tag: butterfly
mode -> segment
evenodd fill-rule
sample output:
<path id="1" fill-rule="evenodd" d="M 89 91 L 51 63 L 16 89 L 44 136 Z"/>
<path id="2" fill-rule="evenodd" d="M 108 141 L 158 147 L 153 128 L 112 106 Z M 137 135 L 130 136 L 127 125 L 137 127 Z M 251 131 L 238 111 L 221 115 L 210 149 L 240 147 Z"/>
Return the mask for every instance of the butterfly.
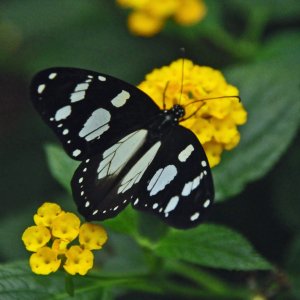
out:
<path id="1" fill-rule="evenodd" d="M 70 157 L 81 162 L 74 174 L 71 183 L 73 197 L 81 214 L 88 220 L 103 220 L 115 217 L 130 203 L 135 209 L 152 213 L 157 216 L 170 226 L 181 229 L 187 229 L 197 226 L 213 203 L 214 197 L 214 187 L 210 167 L 204 150 L 198 139 L 192 131 L 180 125 L 185 115 L 185 108 L 181 105 L 175 103 L 171 109 L 160 109 L 148 95 L 134 86 L 111 76 L 82 69 L 57 67 L 44 70 L 35 75 L 31 84 L 31 98 L 34 106 L 44 121 L 55 133 Z"/>

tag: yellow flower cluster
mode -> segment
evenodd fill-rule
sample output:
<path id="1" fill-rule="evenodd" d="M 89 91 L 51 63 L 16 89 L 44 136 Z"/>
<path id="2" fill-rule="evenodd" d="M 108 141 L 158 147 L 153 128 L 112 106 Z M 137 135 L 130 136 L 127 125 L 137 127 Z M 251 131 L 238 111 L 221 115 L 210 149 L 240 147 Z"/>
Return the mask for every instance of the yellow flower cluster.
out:
<path id="1" fill-rule="evenodd" d="M 107 241 L 107 233 L 101 226 L 89 223 L 84 223 L 80 226 L 80 220 L 75 214 L 68 212 L 64 212 L 58 204 L 45 202 L 38 210 L 34 217 L 35 225 L 27 228 L 21 236 L 27 250 L 33 252 L 29 260 L 30 266 L 33 272 L 37 274 L 46 275 L 57 271 L 62 264 L 66 272 L 72 275 L 79 274 L 84 275 L 93 267 L 94 256 L 91 250 L 101 249 L 103 244 Z M 78 236 L 79 245 L 72 245 L 68 247 L 70 243 L 74 241 Z"/>
<path id="2" fill-rule="evenodd" d="M 172 17 L 179 25 L 192 25 L 203 19 L 206 13 L 206 7 L 202 0 L 131 0 L 117 0 L 117 3 L 122 7 L 131 9 L 132 11 L 129 16 L 128 21 L 128 27 L 133 34 L 149 37 L 154 35 L 161 31 L 166 20 Z"/>
<path id="3" fill-rule="evenodd" d="M 162 108 L 164 101 L 167 109 L 171 108 L 174 104 L 181 104 L 185 109 L 187 119 L 181 122 L 182 125 L 194 132 L 203 146 L 211 167 L 216 166 L 220 161 L 223 150 L 231 150 L 240 142 L 240 135 L 237 126 L 245 123 L 247 119 L 247 113 L 242 105 L 236 97 L 223 98 L 219 99 L 217 97 L 230 96 L 237 96 L 239 92 L 237 88 L 227 83 L 221 72 L 210 67 L 194 65 L 192 61 L 180 59 L 167 66 L 154 70 L 146 76 L 145 80 L 137 86 L 146 93 Z"/>

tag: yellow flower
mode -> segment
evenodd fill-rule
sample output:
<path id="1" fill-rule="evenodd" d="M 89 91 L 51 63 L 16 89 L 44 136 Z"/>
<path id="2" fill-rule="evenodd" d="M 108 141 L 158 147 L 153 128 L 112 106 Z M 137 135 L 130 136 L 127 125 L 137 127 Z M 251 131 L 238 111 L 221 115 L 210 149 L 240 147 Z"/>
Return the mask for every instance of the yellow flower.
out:
<path id="1" fill-rule="evenodd" d="M 168 18 L 173 18 L 179 25 L 191 25 L 196 23 L 203 19 L 206 13 L 206 7 L 202 0 L 131 0 L 117 0 L 117 3 L 124 8 L 131 9 L 131 13 L 129 14 L 128 23 L 129 30 L 134 34 L 147 37 L 153 36 L 162 30 L 164 24 Z"/>
<path id="2" fill-rule="evenodd" d="M 81 275 L 85 275 L 92 267 L 94 258 L 93 254 L 90 250 L 86 249 L 82 249 L 80 246 L 76 245 L 71 247 L 70 248 L 66 253 L 66 257 L 67 259 L 63 267 L 69 274 L 74 275 L 77 273 Z"/>
<path id="3" fill-rule="evenodd" d="M 163 24 L 163 20 L 159 18 L 157 18 L 145 13 L 137 11 L 129 15 L 128 20 L 128 26 L 133 34 L 140 36 L 149 37 L 150 37 L 156 34 L 160 31 L 162 30 Z"/>
<path id="4" fill-rule="evenodd" d="M 61 208 L 58 204 L 54 203 L 45 202 L 42 206 L 38 208 L 37 214 L 34 215 L 34 221 L 36 225 L 38 225 L 51 226 L 53 219 L 60 215 L 63 212 Z"/>
<path id="5" fill-rule="evenodd" d="M 22 236 L 22 239 L 24 243 L 27 250 L 30 251 L 34 252 L 48 243 L 51 237 L 51 235 L 49 229 L 44 226 L 40 225 L 36 226 L 32 226 L 27 228 L 24 232 Z"/>
<path id="6" fill-rule="evenodd" d="M 85 250 L 86 249 L 92 250 L 101 249 L 103 244 L 107 241 L 107 234 L 103 227 L 99 225 L 89 223 L 85 223 L 80 227 L 79 236 L 79 243 L 84 246 Z"/>
<path id="7" fill-rule="evenodd" d="M 211 167 L 217 165 L 220 161 L 223 150 L 231 150 L 240 142 L 240 135 L 236 126 L 246 123 L 247 118 L 247 113 L 242 105 L 236 97 L 229 96 L 238 96 L 238 89 L 227 83 L 221 72 L 210 67 L 194 65 L 192 61 L 179 59 L 168 66 L 157 69 L 146 75 L 146 79 L 137 86 L 150 96 L 161 109 L 164 102 L 168 110 L 175 104 L 180 103 L 186 110 L 185 120 L 180 124 L 193 131 L 203 146 Z M 217 99 L 225 96 L 229 98 Z"/>
<path id="8" fill-rule="evenodd" d="M 59 239 L 55 239 L 52 244 L 52 250 L 53 250 L 59 254 L 63 254 L 67 251 L 67 247 L 69 243 L 69 241 L 67 240 Z"/>
<path id="9" fill-rule="evenodd" d="M 57 271 L 60 265 L 61 261 L 62 260 L 58 259 L 57 254 L 55 251 L 48 247 L 43 247 L 39 249 L 38 248 L 37 252 L 32 254 L 29 261 L 30 266 L 33 272 L 37 274 L 43 275 L 47 275 L 53 272 Z"/>
<path id="10" fill-rule="evenodd" d="M 180 5 L 176 12 L 174 16 L 175 21 L 180 24 L 183 25 L 191 25 L 203 19 L 205 15 L 207 10 L 205 5 L 202 1 L 194 0 L 184 0 L 182 1 L 181 1 Z"/>
<path id="11" fill-rule="evenodd" d="M 91 250 L 101 249 L 103 244 L 107 241 L 107 234 L 105 230 L 102 226 L 89 223 L 85 223 L 80 226 L 80 220 L 75 214 L 62 211 L 59 205 L 52 203 L 44 203 L 38 210 L 34 217 L 34 222 L 39 225 L 29 227 L 23 232 L 22 239 L 28 251 L 36 252 L 31 255 L 29 262 L 32 272 L 43 275 L 47 275 L 58 270 L 61 264 L 61 259 L 66 262 L 63 267 L 68 273 L 73 275 L 77 274 L 85 275 L 93 266 L 94 257 Z M 80 245 L 74 245 L 68 248 L 70 242 L 77 238 L 78 237 Z"/>
<path id="12" fill-rule="evenodd" d="M 52 225 L 52 235 L 55 237 L 70 241 L 74 240 L 78 235 L 79 234 L 80 220 L 75 214 L 67 212 L 58 216 L 58 217 L 53 220 Z"/>

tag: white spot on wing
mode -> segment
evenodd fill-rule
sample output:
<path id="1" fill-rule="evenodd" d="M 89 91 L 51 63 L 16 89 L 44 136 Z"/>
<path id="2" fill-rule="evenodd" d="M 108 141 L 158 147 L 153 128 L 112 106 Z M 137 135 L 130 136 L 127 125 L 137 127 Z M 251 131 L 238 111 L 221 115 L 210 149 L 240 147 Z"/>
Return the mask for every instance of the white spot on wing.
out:
<path id="1" fill-rule="evenodd" d="M 74 92 L 71 94 L 70 99 L 72 103 L 80 101 L 84 99 L 85 97 L 85 93 L 86 93 L 83 89 L 82 91 Z"/>
<path id="2" fill-rule="evenodd" d="M 152 207 L 154 209 L 155 209 L 159 206 L 158 203 L 154 203 Z"/>
<path id="3" fill-rule="evenodd" d="M 86 208 L 90 206 L 90 202 L 88 200 L 87 202 L 86 200 L 85 205 Z"/>
<path id="4" fill-rule="evenodd" d="M 52 73 L 47 77 L 51 80 L 54 79 L 57 75 L 57 73 Z"/>
<path id="5" fill-rule="evenodd" d="M 153 160 L 156 155 L 157 152 L 161 145 L 161 141 L 158 141 L 145 153 L 129 171 L 122 180 L 121 183 L 120 187 L 118 189 L 118 194 L 123 193 L 130 189 L 133 185 L 139 182 L 143 175 L 146 170 Z"/>
<path id="6" fill-rule="evenodd" d="M 192 185 L 192 190 L 193 190 L 199 186 L 200 182 L 200 176 L 198 176 L 194 178 Z"/>
<path id="7" fill-rule="evenodd" d="M 83 181 L 83 177 L 80 177 L 78 181 L 80 183 L 84 182 Z"/>
<path id="8" fill-rule="evenodd" d="M 37 92 L 40 94 L 43 92 L 46 86 L 45 84 L 40 84 L 38 87 Z"/>
<path id="9" fill-rule="evenodd" d="M 205 160 L 201 161 L 201 163 L 202 167 L 206 167 L 207 166 L 207 162 Z"/>
<path id="10" fill-rule="evenodd" d="M 194 150 L 194 148 L 192 144 L 189 145 L 183 150 L 179 153 L 178 157 L 179 161 L 184 162 L 186 161 Z"/>
<path id="11" fill-rule="evenodd" d="M 99 75 L 98 78 L 100 81 L 106 81 L 106 77 Z"/>
<path id="12" fill-rule="evenodd" d="M 175 209 L 179 201 L 179 197 L 177 196 L 173 196 L 168 203 L 164 211 L 165 214 L 167 214 L 171 211 Z"/>
<path id="13" fill-rule="evenodd" d="M 134 203 L 132 204 L 137 205 L 139 201 L 139 198 L 137 198 L 134 202 Z"/>
<path id="14" fill-rule="evenodd" d="M 64 129 L 62 133 L 63 135 L 67 135 L 69 132 L 69 130 L 68 129 Z"/>
<path id="15" fill-rule="evenodd" d="M 181 193 L 182 196 L 187 196 L 191 193 L 192 189 L 192 181 L 188 182 L 185 184 L 183 189 Z"/>
<path id="16" fill-rule="evenodd" d="M 121 92 L 115 97 L 111 100 L 111 102 L 114 106 L 118 108 L 118 107 L 122 107 L 130 97 L 130 95 L 127 91 L 123 90 L 121 91 L 123 92 Z"/>
<path id="17" fill-rule="evenodd" d="M 175 166 L 173 165 L 169 165 L 164 168 L 157 171 L 150 181 L 147 187 L 147 190 L 150 191 L 150 196 L 156 195 L 158 192 L 164 189 L 166 185 L 167 185 L 174 179 L 177 174 L 177 170 Z"/>
<path id="18" fill-rule="evenodd" d="M 89 86 L 89 83 L 84 82 L 84 83 L 77 84 L 75 88 L 74 92 L 83 91 L 87 90 Z"/>
<path id="19" fill-rule="evenodd" d="M 163 170 L 163 168 L 162 168 L 158 170 L 157 170 L 153 177 L 151 179 L 147 187 L 148 192 L 150 190 L 151 190 L 157 181 Z"/>
<path id="20" fill-rule="evenodd" d="M 98 210 L 94 210 L 96 211 L 93 211 L 92 215 L 94 215 L 98 213 Z"/>
<path id="21" fill-rule="evenodd" d="M 84 137 L 86 141 L 90 141 L 100 136 L 106 131 L 109 129 L 109 125 L 106 124 L 110 121 L 111 117 L 110 113 L 106 110 L 102 108 L 98 108 L 100 109 L 95 110 L 85 123 L 84 126 L 79 133 L 79 137 Z"/>
<path id="22" fill-rule="evenodd" d="M 71 107 L 72 106 L 69 105 L 65 106 L 56 111 L 55 117 L 54 117 L 56 121 L 59 121 L 65 119 L 70 116 L 71 112 Z"/>
<path id="23" fill-rule="evenodd" d="M 147 134 L 147 130 L 142 129 L 134 132 L 128 135 L 124 138 L 103 152 L 103 160 L 101 161 L 97 170 L 98 174 L 98 179 L 104 178 L 106 176 L 114 174 L 120 171 L 127 161 L 134 155 L 144 142 Z"/>
<path id="24" fill-rule="evenodd" d="M 72 155 L 75 157 L 76 157 L 81 154 L 81 150 L 77 149 L 73 151 Z"/>
<path id="25" fill-rule="evenodd" d="M 198 176 L 193 179 L 193 180 L 186 183 L 185 184 L 183 189 L 181 193 L 182 196 L 189 196 L 192 191 L 198 187 L 201 181 L 201 176 Z"/>
<path id="26" fill-rule="evenodd" d="M 208 199 L 204 202 L 203 207 L 206 208 L 210 205 L 210 199 Z"/>
<path id="27" fill-rule="evenodd" d="M 192 216 L 191 214 L 190 220 L 193 221 L 197 220 L 199 218 L 200 214 L 201 213 L 198 212 L 194 213 Z"/>

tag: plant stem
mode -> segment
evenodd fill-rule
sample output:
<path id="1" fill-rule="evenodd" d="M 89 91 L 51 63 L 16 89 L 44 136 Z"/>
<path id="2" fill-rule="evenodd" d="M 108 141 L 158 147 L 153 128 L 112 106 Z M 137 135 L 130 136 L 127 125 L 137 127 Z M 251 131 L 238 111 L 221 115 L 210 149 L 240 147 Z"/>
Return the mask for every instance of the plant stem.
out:
<path id="1" fill-rule="evenodd" d="M 167 261 L 166 268 L 169 272 L 177 274 L 185 277 L 197 284 L 211 293 L 215 296 L 217 295 L 225 299 L 245 299 L 250 296 L 251 292 L 246 289 L 239 288 L 230 286 L 230 285 L 216 277 L 188 264 L 183 263 L 176 261 Z"/>

